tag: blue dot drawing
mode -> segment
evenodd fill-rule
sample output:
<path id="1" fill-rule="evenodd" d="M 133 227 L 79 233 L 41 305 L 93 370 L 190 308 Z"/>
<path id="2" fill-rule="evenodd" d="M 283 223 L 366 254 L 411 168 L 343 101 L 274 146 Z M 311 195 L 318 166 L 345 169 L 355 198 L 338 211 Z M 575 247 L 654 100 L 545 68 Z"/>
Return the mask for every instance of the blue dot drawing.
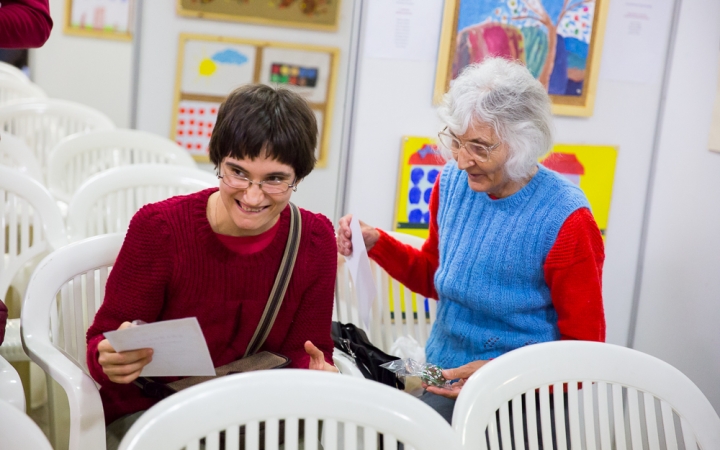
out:
<path id="1" fill-rule="evenodd" d="M 431 198 L 432 188 L 427 188 L 424 192 L 424 199 L 425 203 L 429 204 L 430 198 Z"/>
<path id="2" fill-rule="evenodd" d="M 423 222 L 429 224 L 430 219 L 430 215 L 429 211 L 427 212 L 425 212 L 423 216 Z"/>
<path id="3" fill-rule="evenodd" d="M 418 209 L 414 209 L 410 211 L 409 216 L 409 222 L 412 223 L 422 223 L 423 218 L 423 214 L 422 210 Z"/>
<path id="4" fill-rule="evenodd" d="M 411 188 L 408 195 L 409 195 L 409 202 L 412 204 L 416 204 L 420 203 L 420 201 L 422 193 L 421 189 L 417 187 L 412 187 L 414 188 Z"/>
<path id="5" fill-rule="evenodd" d="M 411 180 L 414 185 L 418 184 L 423 178 L 425 174 L 424 170 L 420 168 L 414 168 L 411 172 Z"/>
<path id="6" fill-rule="evenodd" d="M 434 184 L 438 175 L 439 175 L 439 171 L 435 169 L 433 169 L 429 171 L 427 177 L 428 181 L 432 184 Z"/>

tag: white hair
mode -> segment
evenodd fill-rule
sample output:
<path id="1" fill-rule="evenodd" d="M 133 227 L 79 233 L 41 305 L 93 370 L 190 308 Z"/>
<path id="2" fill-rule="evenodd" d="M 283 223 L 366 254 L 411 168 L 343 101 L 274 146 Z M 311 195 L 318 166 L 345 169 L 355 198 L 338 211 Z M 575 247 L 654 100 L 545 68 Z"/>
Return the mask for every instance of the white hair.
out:
<path id="1" fill-rule="evenodd" d="M 465 134 L 472 122 L 480 122 L 492 126 L 499 139 L 508 146 L 509 156 L 504 168 L 508 178 L 516 181 L 528 177 L 540 158 L 551 149 L 553 141 L 552 117 L 549 97 L 543 85 L 533 77 L 524 65 L 498 57 L 485 58 L 481 63 L 467 66 L 457 78 L 453 81 L 438 110 L 439 116 L 446 124 L 451 132 L 458 136 Z M 443 149 L 446 156 L 449 149 Z"/>

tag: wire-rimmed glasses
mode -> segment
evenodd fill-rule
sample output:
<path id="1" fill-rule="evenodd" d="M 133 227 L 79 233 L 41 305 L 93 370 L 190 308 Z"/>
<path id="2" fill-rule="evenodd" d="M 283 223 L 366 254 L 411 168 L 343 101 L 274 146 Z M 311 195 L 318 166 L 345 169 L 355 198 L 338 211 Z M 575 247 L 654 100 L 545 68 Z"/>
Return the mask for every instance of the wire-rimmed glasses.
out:
<path id="1" fill-rule="evenodd" d="M 447 127 L 438 133 L 438 139 L 443 146 L 451 151 L 454 156 L 457 156 L 461 148 L 464 147 L 470 156 L 471 156 L 480 162 L 485 162 L 489 160 L 489 156 L 491 151 L 499 146 L 500 142 L 494 144 L 490 146 L 473 142 L 463 142 L 455 136 L 447 132 Z"/>
<path id="2" fill-rule="evenodd" d="M 216 175 L 228 186 L 232 188 L 245 190 L 250 188 L 254 184 L 258 185 L 263 192 L 270 195 L 282 194 L 291 189 L 295 192 L 297 191 L 297 183 L 293 182 L 292 184 L 278 179 L 270 179 L 257 182 L 250 179 L 240 174 L 235 173 L 226 166 L 225 167 L 224 173 Z"/>

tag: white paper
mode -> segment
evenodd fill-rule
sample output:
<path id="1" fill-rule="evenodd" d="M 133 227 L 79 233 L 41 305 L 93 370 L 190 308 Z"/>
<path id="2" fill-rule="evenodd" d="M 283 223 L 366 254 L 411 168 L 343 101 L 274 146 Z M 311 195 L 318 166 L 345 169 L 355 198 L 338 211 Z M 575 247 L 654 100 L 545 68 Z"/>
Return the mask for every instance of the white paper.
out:
<path id="1" fill-rule="evenodd" d="M 666 54 L 667 40 L 666 32 L 671 17 L 673 0 L 622 0 L 611 2 L 608 21 L 613 27 L 606 29 L 601 68 L 601 78 L 622 81 L 645 83 L 659 80 L 659 76 L 663 70 L 663 62 Z"/>
<path id="2" fill-rule="evenodd" d="M 353 217 L 350 224 L 350 228 L 352 235 L 352 244 L 353 252 L 346 260 L 354 284 L 358 306 L 358 312 L 362 321 L 367 328 L 370 323 L 370 315 L 373 302 L 376 296 L 376 289 L 371 270 L 369 257 L 366 250 L 359 222 L 357 218 Z"/>
<path id="3" fill-rule="evenodd" d="M 196 317 L 163 321 L 130 327 L 122 330 L 111 331 L 104 334 L 114 349 L 118 352 L 149 348 L 153 349 L 152 361 L 142 369 L 141 376 L 215 376 L 215 372 L 207 344 Z"/>
<path id="4" fill-rule="evenodd" d="M 365 37 L 365 53 L 367 57 L 407 60 L 433 61 L 437 55 L 443 5 L 442 0 L 371 0 L 369 4 Z"/>

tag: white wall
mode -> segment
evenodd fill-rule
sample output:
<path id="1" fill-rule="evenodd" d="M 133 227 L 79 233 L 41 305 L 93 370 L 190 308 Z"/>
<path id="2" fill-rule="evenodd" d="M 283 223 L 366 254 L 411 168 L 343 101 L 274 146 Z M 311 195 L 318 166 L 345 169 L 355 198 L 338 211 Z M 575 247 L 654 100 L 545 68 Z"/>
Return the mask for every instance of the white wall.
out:
<path id="1" fill-rule="evenodd" d="M 51 36 L 43 47 L 30 52 L 30 62 L 33 81 L 40 85 L 50 97 L 76 101 L 95 108 L 109 116 L 118 127 L 128 127 L 130 118 L 132 42 L 71 36 L 63 34 L 65 0 L 50 0 L 51 14 L 54 24 Z"/>
<path id="2" fill-rule="evenodd" d="M 255 25 L 243 23 L 206 20 L 180 17 L 175 14 L 175 2 L 169 1 L 148 0 L 142 2 L 142 19 L 139 64 L 139 90 L 136 128 L 169 137 L 171 126 L 178 41 L 179 33 L 191 33 L 228 36 L 242 38 L 340 47 L 340 59 L 335 100 L 328 162 L 326 167 L 316 169 L 299 185 L 298 192 L 294 193 L 292 199 L 298 205 L 313 211 L 322 213 L 333 220 L 335 213 L 345 114 L 345 93 L 347 85 L 354 1 L 342 0 L 341 5 L 338 32 L 327 32 Z M 211 170 L 210 165 L 204 165 L 204 169 Z"/>
<path id="3" fill-rule="evenodd" d="M 642 286 L 634 347 L 671 363 L 691 378 L 711 400 L 716 411 L 720 411 L 720 203 L 720 154 L 708 151 L 707 147 L 713 101 L 715 96 L 720 54 L 720 1 L 683 0 L 667 92 L 652 200 Z"/>
<path id="4" fill-rule="evenodd" d="M 657 75 L 644 84 L 606 80 L 601 72 L 608 59 L 620 53 L 622 41 L 608 39 L 605 46 L 594 114 L 591 118 L 555 117 L 557 143 L 616 145 L 619 149 L 615 182 L 606 241 L 606 261 L 604 273 L 604 297 L 606 310 L 608 342 L 623 344 L 627 341 L 647 182 L 664 61 L 660 59 L 646 70 Z M 434 136 L 441 126 L 431 102 L 436 61 L 417 61 L 370 58 L 361 50 L 357 106 L 349 174 L 350 182 L 345 212 L 353 213 L 369 224 L 387 229 L 392 229 L 394 204 L 401 138 L 405 135 Z M 618 8 L 618 2 L 611 2 L 606 35 L 622 23 L 622 10 Z M 659 44 L 663 55 L 670 27 L 669 15 L 658 14 L 662 19 Z M 657 7 L 671 9 L 671 0 L 658 0 Z M 365 20 L 363 34 L 372 33 L 376 28 Z M 440 27 L 441 12 L 438 4 L 436 27 Z"/>

